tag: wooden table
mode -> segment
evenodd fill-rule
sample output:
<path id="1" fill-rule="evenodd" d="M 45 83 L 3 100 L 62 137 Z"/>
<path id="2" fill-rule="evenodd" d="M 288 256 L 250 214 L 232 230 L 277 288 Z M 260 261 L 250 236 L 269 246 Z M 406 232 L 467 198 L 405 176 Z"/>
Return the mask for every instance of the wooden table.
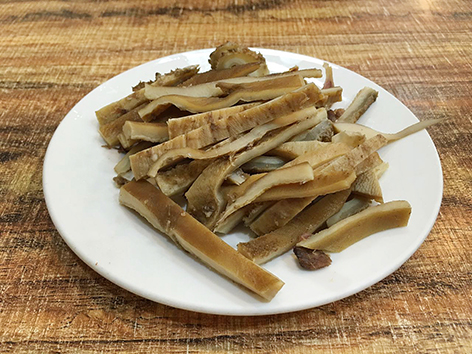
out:
<path id="1" fill-rule="evenodd" d="M 76 353 L 109 352 L 176 352 L 311 353 L 316 350 L 332 353 L 374 352 L 379 353 L 472 353 L 471 251 L 472 245 L 471 218 L 472 118 L 472 2 L 464 1 L 355 1 L 261 0 L 176 2 L 168 0 L 156 2 L 132 1 L 6 1 L 0 5 L 0 313 L 0 352 Z M 230 39 L 246 45 L 285 50 L 322 58 L 356 71 L 384 87 L 410 108 L 420 120 L 443 116 L 450 120 L 439 129 L 431 129 L 431 135 L 439 152 L 444 172 L 444 198 L 436 224 L 424 244 L 400 269 L 379 283 L 356 295 L 315 309 L 281 315 L 258 317 L 227 317 L 189 312 L 154 303 L 127 292 L 103 278 L 78 259 L 61 238 L 48 216 L 41 186 L 43 159 L 49 140 L 66 113 L 88 92 L 111 77 L 137 65 L 166 55 L 194 49 L 213 47 Z"/>

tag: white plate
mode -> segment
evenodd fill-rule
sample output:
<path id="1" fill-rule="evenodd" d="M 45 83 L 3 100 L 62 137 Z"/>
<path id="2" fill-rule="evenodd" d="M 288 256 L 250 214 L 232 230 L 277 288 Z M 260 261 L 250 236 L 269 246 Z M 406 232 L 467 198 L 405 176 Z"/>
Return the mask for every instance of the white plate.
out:
<path id="1" fill-rule="evenodd" d="M 341 253 L 332 255 L 332 266 L 313 272 L 301 270 L 290 253 L 273 260 L 264 266 L 284 281 L 285 285 L 271 302 L 265 302 L 191 258 L 132 212 L 118 203 L 118 191 L 112 180 L 114 175 L 113 166 L 121 159 L 117 151 L 104 149 L 94 112 L 101 107 L 130 93 L 131 87 L 141 80 L 151 80 L 157 71 L 163 73 L 179 67 L 199 64 L 202 71 L 209 70 L 208 57 L 212 50 L 207 49 L 168 56 L 139 66 L 114 77 L 85 96 L 67 115 L 57 129 L 49 145 L 44 163 L 43 180 L 44 193 L 50 215 L 60 234 L 73 251 L 87 264 L 110 281 L 134 293 L 157 302 L 184 309 L 207 313 L 233 315 L 260 315 L 282 313 L 320 306 L 352 295 L 374 284 L 398 269 L 420 246 L 432 228 L 439 210 L 442 196 L 442 172 L 437 152 L 427 132 L 423 131 L 383 148 L 379 153 L 391 166 L 381 179 L 385 201 L 405 199 L 413 206 L 408 227 L 385 231 L 366 238 Z M 369 86 L 379 91 L 378 99 L 359 122 L 384 132 L 395 132 L 418 121 L 411 111 L 389 93 L 368 79 L 337 65 L 332 65 L 335 83 L 344 88 L 342 107 L 347 106 L 359 89 Z M 256 49 L 264 55 L 271 72 L 280 72 L 297 65 L 301 68 L 321 67 L 324 61 L 306 56 L 274 50 Z M 223 238 L 233 246 L 250 238 L 245 233 L 234 233 Z"/>

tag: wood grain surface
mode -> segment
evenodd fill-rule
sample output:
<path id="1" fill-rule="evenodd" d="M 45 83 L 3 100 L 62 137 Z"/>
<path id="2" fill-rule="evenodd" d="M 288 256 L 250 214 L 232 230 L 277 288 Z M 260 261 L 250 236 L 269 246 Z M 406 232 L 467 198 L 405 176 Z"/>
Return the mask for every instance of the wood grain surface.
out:
<path id="1" fill-rule="evenodd" d="M 472 4 L 469 0 L 321 1 L 296 0 L 180 1 L 96 1 L 90 0 L 50 1 L 0 1 L 0 353 L 7 353 L 181 353 L 228 352 L 241 353 L 365 353 L 472 353 L 472 231 L 471 227 L 472 109 Z M 447 123 L 430 131 L 442 162 L 444 177 L 444 198 L 437 222 L 423 245 L 400 269 L 379 283 L 356 295 L 315 309 L 281 315 L 257 317 L 233 317 L 206 315 L 181 310 L 154 303 L 125 291 L 101 277 L 77 258 L 62 240 L 48 216 L 41 185 L 43 158 L 52 134 L 67 112 L 87 93 L 108 79 L 134 66 L 166 55 L 194 49 L 213 47 L 227 40 L 236 41 L 246 45 L 291 51 L 328 60 L 353 70 L 381 85 L 397 97 L 421 119 L 448 117 Z"/>

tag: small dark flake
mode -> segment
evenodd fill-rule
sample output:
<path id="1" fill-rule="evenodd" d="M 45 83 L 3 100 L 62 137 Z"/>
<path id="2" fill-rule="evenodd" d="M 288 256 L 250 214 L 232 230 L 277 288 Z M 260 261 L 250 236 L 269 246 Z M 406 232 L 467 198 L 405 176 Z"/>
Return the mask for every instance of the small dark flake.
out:
<path id="1" fill-rule="evenodd" d="M 329 266 L 331 262 L 330 256 L 320 250 L 313 250 L 308 248 L 302 247 L 295 247 L 293 251 L 298 259 L 301 267 L 308 270 L 315 270 L 323 268 Z"/>
<path id="2" fill-rule="evenodd" d="M 122 187 L 124 185 L 130 181 L 121 176 L 117 176 L 113 178 L 113 180 L 118 188 Z"/>

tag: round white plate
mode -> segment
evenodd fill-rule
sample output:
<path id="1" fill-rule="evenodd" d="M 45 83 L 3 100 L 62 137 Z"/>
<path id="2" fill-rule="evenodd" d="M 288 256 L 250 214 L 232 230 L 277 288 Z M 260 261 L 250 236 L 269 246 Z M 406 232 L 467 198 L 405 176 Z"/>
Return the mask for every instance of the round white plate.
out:
<path id="1" fill-rule="evenodd" d="M 215 314 L 238 315 L 263 315 L 289 312 L 323 305 L 352 295 L 374 284 L 398 269 L 420 246 L 432 228 L 439 210 L 442 196 L 442 172 L 437 152 L 427 132 L 423 131 L 381 149 L 381 157 L 391 165 L 381 179 L 385 201 L 404 199 L 412 204 L 412 213 L 408 227 L 385 231 L 368 237 L 339 254 L 332 254 L 332 265 L 319 271 L 303 271 L 290 252 L 263 266 L 284 281 L 285 285 L 271 302 L 264 301 L 188 256 L 134 213 L 118 203 L 119 190 L 113 185 L 114 167 L 121 157 L 116 151 L 103 148 L 94 111 L 131 93 L 131 87 L 140 81 L 153 79 L 155 72 L 163 73 L 178 68 L 199 63 L 202 72 L 209 69 L 208 60 L 211 48 L 164 57 L 131 69 L 111 79 L 88 94 L 70 111 L 58 127 L 49 145 L 45 159 L 43 174 L 44 193 L 50 215 L 60 234 L 73 251 L 87 264 L 110 281 L 134 293 L 157 302 L 183 309 Z M 335 84 L 343 87 L 343 102 L 337 107 L 346 107 L 361 88 L 369 86 L 379 91 L 378 100 L 358 122 L 383 132 L 396 132 L 418 121 L 411 111 L 385 90 L 369 80 L 344 68 L 332 64 Z M 297 64 L 301 69 L 313 67 L 322 68 L 323 60 L 286 52 L 255 48 L 265 56 L 271 72 L 282 72 Z M 239 232 L 224 236 L 224 240 L 233 246 L 250 238 L 247 234 Z"/>

